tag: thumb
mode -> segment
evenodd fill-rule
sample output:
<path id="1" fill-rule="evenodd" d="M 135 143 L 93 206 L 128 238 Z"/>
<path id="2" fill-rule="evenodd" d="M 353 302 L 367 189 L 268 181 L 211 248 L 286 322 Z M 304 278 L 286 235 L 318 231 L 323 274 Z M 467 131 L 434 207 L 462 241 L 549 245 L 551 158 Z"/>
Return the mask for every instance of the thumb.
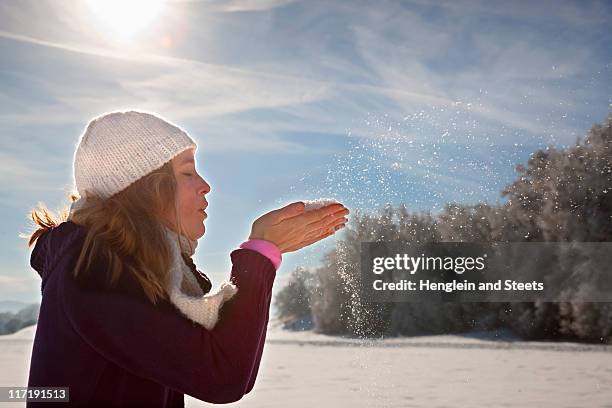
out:
<path id="1" fill-rule="evenodd" d="M 305 208 L 305 204 L 300 201 L 290 204 L 276 211 L 277 219 L 278 223 L 279 222 L 285 219 L 293 217 L 300 214 L 304 212 Z"/>

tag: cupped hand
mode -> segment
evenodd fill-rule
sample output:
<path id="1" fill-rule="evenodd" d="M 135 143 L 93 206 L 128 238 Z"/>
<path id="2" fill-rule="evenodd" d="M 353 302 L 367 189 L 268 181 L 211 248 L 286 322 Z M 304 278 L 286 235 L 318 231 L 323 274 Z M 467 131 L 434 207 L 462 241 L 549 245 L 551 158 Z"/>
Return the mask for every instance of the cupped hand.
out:
<path id="1" fill-rule="evenodd" d="M 317 242 L 333 234 L 338 230 L 344 227 L 348 220 L 345 216 L 349 214 L 349 210 L 340 203 L 328 205 L 312 211 L 305 211 L 304 203 L 298 201 L 276 210 L 267 213 L 257 219 L 253 224 L 249 239 L 262 239 L 272 242 L 280 249 L 281 253 L 292 252 Z"/>

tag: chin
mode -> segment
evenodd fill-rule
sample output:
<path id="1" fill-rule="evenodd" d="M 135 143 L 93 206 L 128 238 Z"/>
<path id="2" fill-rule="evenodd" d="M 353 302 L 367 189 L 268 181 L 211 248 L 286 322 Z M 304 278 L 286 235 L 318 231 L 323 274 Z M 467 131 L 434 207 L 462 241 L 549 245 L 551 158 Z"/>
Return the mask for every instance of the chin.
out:
<path id="1" fill-rule="evenodd" d="M 195 224 L 196 225 L 191 225 L 191 227 L 184 228 L 184 232 L 185 236 L 189 238 L 191 240 L 197 240 L 203 236 L 205 232 L 205 228 L 203 224 L 201 222 L 199 225 Z"/>
<path id="2" fill-rule="evenodd" d="M 201 224 L 201 226 L 195 230 L 192 238 L 193 240 L 197 240 L 203 236 L 204 236 L 205 232 L 205 228 L 203 224 Z"/>

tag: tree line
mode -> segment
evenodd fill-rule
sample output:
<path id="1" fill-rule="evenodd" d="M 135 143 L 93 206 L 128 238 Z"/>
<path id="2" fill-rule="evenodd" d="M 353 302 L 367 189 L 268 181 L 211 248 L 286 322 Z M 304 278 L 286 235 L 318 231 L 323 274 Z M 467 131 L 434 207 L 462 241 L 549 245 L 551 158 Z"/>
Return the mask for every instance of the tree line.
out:
<path id="1" fill-rule="evenodd" d="M 309 323 L 315 332 L 362 337 L 458 333 L 474 330 L 509 329 L 524 340 L 564 340 L 609 343 L 612 339 L 612 303 L 584 301 L 602 276 L 610 280 L 611 269 L 594 271 L 574 253 L 561 253 L 541 274 L 548 282 L 556 282 L 568 296 L 565 302 L 463 303 L 439 302 L 374 303 L 360 298 L 360 242 L 401 240 L 411 242 L 612 242 L 612 113 L 602 124 L 596 124 L 571 147 L 558 149 L 552 146 L 533 152 L 526 165 L 516 165 L 517 177 L 500 192 L 505 201 L 501 205 L 448 203 L 440 214 L 434 216 L 427 212 L 409 212 L 405 206 L 380 208 L 377 214 L 366 214 L 357 210 L 335 248 L 324 255 L 322 264 L 310 271 L 300 267 L 292 271 L 288 284 L 275 296 L 275 304 L 279 318 L 288 326 Z"/>
<path id="2" fill-rule="evenodd" d="M 32 304 L 14 313 L 8 311 L 4 312 L 0 312 L 0 335 L 15 333 L 23 328 L 36 324 L 38 317 L 40 304 Z"/>

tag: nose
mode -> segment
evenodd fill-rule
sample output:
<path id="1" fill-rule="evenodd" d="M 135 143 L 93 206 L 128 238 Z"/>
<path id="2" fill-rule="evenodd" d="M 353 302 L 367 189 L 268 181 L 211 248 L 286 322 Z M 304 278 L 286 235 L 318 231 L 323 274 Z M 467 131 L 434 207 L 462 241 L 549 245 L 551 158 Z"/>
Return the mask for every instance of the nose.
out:
<path id="1" fill-rule="evenodd" d="M 203 185 L 200 187 L 199 191 L 199 195 L 203 195 L 208 194 L 211 190 L 211 186 L 202 178 Z"/>

